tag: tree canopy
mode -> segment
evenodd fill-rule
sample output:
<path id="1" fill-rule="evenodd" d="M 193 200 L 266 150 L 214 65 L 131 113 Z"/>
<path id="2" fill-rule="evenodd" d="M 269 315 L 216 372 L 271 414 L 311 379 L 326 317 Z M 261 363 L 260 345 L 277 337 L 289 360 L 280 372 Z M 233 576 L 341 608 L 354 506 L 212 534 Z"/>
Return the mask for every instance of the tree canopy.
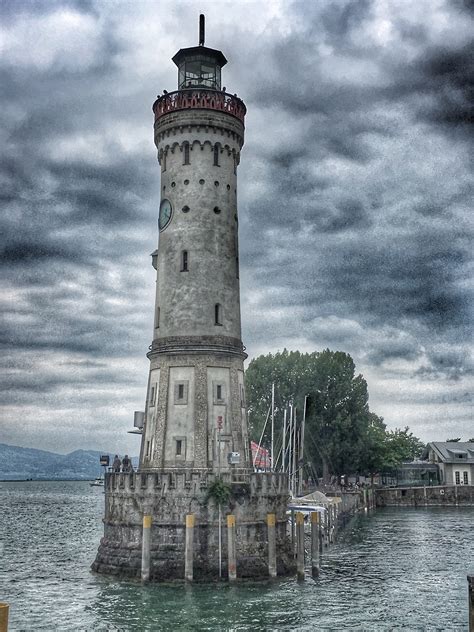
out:
<path id="1" fill-rule="evenodd" d="M 321 352 L 303 353 L 285 350 L 281 352 L 258 357 L 252 360 L 246 372 L 246 384 L 250 431 L 253 439 L 259 441 L 271 403 L 271 385 L 275 383 L 275 415 L 276 441 L 281 443 L 283 410 L 291 404 L 297 408 L 297 417 L 301 420 L 306 397 L 305 460 L 310 462 L 315 470 L 326 479 L 331 475 L 380 471 L 381 469 L 394 467 L 403 461 L 410 460 L 420 455 L 424 445 L 407 429 L 387 432 L 383 419 L 369 410 L 367 384 L 363 376 L 355 373 L 355 365 L 350 355 L 339 351 L 334 352 L 327 349 Z M 264 444 L 269 445 L 269 427 L 265 434 Z"/>

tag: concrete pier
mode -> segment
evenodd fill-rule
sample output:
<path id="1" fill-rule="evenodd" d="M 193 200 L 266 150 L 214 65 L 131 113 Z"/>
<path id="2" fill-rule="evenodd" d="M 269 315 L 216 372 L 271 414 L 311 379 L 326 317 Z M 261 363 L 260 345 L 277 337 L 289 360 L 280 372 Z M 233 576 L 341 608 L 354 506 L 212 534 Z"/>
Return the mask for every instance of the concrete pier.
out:
<path id="1" fill-rule="evenodd" d="M 185 577 L 186 581 L 193 581 L 194 553 L 194 530 L 195 518 L 194 514 L 187 514 L 186 517 L 185 555 Z"/>
<path id="2" fill-rule="evenodd" d="M 229 581 L 235 581 L 237 577 L 236 566 L 236 534 L 235 536 L 236 526 L 235 515 L 229 514 L 227 517 L 227 531 L 228 553 L 228 577 Z"/>
<path id="3" fill-rule="evenodd" d="M 152 516 L 146 513 L 143 517 L 142 540 L 142 551 L 141 574 L 141 578 L 143 582 L 149 581 L 150 577 L 150 570 L 151 554 L 150 550 L 151 546 L 151 534 Z"/>

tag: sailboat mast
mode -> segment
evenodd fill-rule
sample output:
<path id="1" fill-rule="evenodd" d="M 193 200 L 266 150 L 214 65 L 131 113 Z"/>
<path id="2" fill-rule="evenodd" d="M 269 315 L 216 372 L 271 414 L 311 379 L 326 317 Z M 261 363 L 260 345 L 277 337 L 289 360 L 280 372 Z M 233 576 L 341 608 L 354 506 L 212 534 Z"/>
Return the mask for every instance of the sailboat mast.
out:
<path id="1" fill-rule="evenodd" d="M 273 382 L 272 384 L 271 407 L 271 471 L 274 471 L 274 416 L 274 408 L 275 390 L 275 386 Z"/>

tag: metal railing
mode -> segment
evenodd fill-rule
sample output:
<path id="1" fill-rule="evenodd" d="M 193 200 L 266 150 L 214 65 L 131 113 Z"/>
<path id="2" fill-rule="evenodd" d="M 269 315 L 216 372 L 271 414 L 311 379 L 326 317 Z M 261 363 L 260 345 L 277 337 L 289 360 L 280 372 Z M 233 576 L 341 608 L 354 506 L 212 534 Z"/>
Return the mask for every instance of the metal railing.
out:
<path id="1" fill-rule="evenodd" d="M 221 91 L 209 89 L 184 89 L 165 94 L 159 97 L 154 103 L 152 108 L 155 115 L 155 122 L 168 113 L 180 110 L 191 109 L 207 109 L 225 112 L 233 116 L 244 123 L 246 111 L 246 107 L 242 100 L 235 96 Z"/>

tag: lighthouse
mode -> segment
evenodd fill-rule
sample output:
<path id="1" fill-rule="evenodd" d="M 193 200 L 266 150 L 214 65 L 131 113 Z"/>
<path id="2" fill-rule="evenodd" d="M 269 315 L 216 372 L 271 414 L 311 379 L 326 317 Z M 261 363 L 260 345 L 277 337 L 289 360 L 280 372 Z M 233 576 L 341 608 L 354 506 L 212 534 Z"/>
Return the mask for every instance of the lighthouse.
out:
<path id="1" fill-rule="evenodd" d="M 270 574 L 285 574 L 295 568 L 286 531 L 287 475 L 274 472 L 254 473 L 250 456 L 244 378 L 245 349 L 241 340 L 237 184 L 237 173 L 244 141 L 246 107 L 242 100 L 222 87 L 222 69 L 228 61 L 222 52 L 204 45 L 204 16 L 200 17 L 199 45 L 179 50 L 172 59 L 178 69 L 178 90 L 161 94 L 153 105 L 155 142 L 160 175 L 160 199 L 156 201 L 159 246 L 152 254 L 152 264 L 156 271 L 156 284 L 153 338 L 147 355 L 150 362 L 138 472 L 107 473 L 105 491 L 104 534 L 92 569 L 99 572 L 129 576 L 145 576 L 158 581 L 183 578 L 190 573 L 196 580 L 224 576 L 261 577 Z M 223 529 L 226 519 L 234 531 Z M 277 557 L 269 561 L 269 547 Z M 233 554 L 228 551 L 231 537 Z"/>
<path id="2" fill-rule="evenodd" d="M 237 174 L 244 137 L 245 104 L 236 96 L 225 93 L 221 87 L 221 69 L 227 62 L 222 52 L 205 47 L 203 33 L 200 45 L 179 50 L 173 58 L 178 70 L 178 90 L 159 97 L 153 106 L 155 120 L 154 134 L 161 174 L 161 194 L 158 213 L 159 245 L 152 257 L 157 273 L 153 341 L 149 352 L 150 368 L 140 460 L 140 470 L 164 467 L 210 468 L 214 471 L 229 470 L 229 453 L 238 454 L 238 466 L 246 468 L 250 467 L 245 402 L 243 361 L 246 357 L 241 339 L 238 239 Z"/>

